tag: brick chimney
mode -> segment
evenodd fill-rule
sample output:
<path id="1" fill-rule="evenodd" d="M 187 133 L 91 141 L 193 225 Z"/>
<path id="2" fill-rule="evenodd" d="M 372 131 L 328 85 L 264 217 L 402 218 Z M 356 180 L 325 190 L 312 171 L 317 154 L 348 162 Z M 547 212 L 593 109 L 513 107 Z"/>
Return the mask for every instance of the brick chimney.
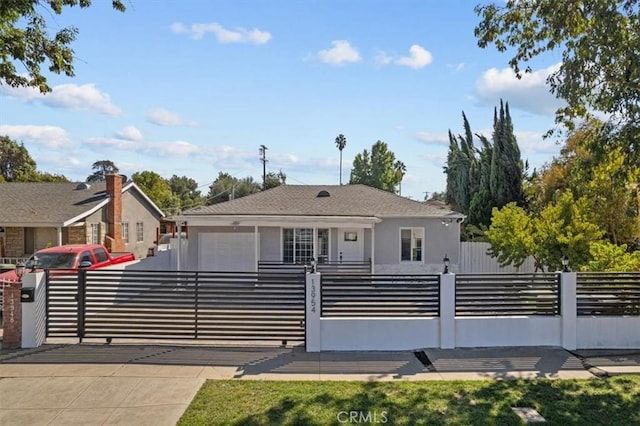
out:
<path id="1" fill-rule="evenodd" d="M 106 191 L 109 198 L 109 202 L 107 206 L 107 234 L 105 238 L 105 245 L 110 252 L 121 252 L 125 251 L 125 244 L 122 235 L 122 176 L 118 174 L 110 174 L 106 176 Z"/>

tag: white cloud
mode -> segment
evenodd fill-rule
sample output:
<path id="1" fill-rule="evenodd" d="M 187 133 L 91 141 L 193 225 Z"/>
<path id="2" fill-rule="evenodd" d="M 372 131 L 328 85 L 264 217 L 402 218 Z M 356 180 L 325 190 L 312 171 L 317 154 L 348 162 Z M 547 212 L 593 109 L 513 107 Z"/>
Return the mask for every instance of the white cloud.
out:
<path id="1" fill-rule="evenodd" d="M 539 154 L 551 154 L 555 155 L 559 153 L 561 147 L 555 141 L 550 138 L 544 140 L 542 132 L 528 131 L 514 131 L 519 146 L 523 157 Z"/>
<path id="2" fill-rule="evenodd" d="M 151 142 L 135 141 L 116 138 L 93 137 L 83 140 L 84 144 L 89 146 L 96 150 L 111 150 L 115 149 L 119 151 L 126 151 L 140 153 L 157 157 L 186 157 L 193 154 L 199 153 L 203 151 L 200 147 L 191 143 L 184 141 L 156 142 Z"/>
<path id="3" fill-rule="evenodd" d="M 448 145 L 449 143 L 449 138 L 448 133 L 442 132 L 430 132 L 422 131 L 420 132 L 416 132 L 414 135 L 415 138 L 427 144 Z"/>
<path id="4" fill-rule="evenodd" d="M 384 51 L 380 51 L 374 56 L 374 60 L 375 64 L 382 66 L 390 64 L 393 60 L 393 57 L 389 55 L 385 52 Z"/>
<path id="5" fill-rule="evenodd" d="M 194 122 L 186 120 L 178 114 L 172 112 L 162 108 L 153 108 L 148 111 L 146 116 L 147 120 L 155 124 L 166 127 L 183 126 L 195 126 L 198 124 Z"/>
<path id="6" fill-rule="evenodd" d="M 235 164 L 244 163 L 244 160 L 253 160 L 257 158 L 257 152 L 238 149 L 238 148 L 226 145 L 222 145 L 213 147 L 207 150 L 207 153 L 212 160 L 217 164 L 224 164 L 225 161 L 229 161 Z"/>
<path id="7" fill-rule="evenodd" d="M 132 125 L 129 125 L 120 130 L 119 130 L 114 133 L 117 138 L 132 141 L 141 141 L 143 138 L 142 134 L 139 129 Z"/>
<path id="8" fill-rule="evenodd" d="M 62 128 L 55 126 L 21 125 L 0 125 L 0 135 L 7 135 L 11 138 L 19 142 L 24 141 L 32 142 L 45 147 L 54 149 L 68 147 L 72 145 L 72 143 L 68 136 L 67 132 Z"/>
<path id="9" fill-rule="evenodd" d="M 171 157 L 176 156 L 185 157 L 200 151 L 200 147 L 185 141 L 174 141 L 172 142 L 151 143 L 145 144 L 144 151 L 148 154 L 159 156 L 164 156 Z"/>
<path id="10" fill-rule="evenodd" d="M 40 93 L 38 89 L 30 87 L 19 87 L 15 88 L 7 85 L 0 85 L 0 93 L 14 98 L 29 102 L 38 101 L 48 106 L 55 108 L 60 108 L 72 110 L 80 110 L 95 111 L 110 116 L 115 117 L 123 115 L 121 109 L 112 103 L 108 94 L 97 89 L 95 84 L 86 84 L 82 85 L 70 84 L 63 84 L 52 87 L 52 91 L 46 94 Z"/>
<path id="11" fill-rule="evenodd" d="M 299 157 L 293 154 L 289 154 L 283 153 L 285 154 L 274 154 L 270 156 L 269 161 L 278 167 L 282 166 L 299 164 L 301 161 Z"/>
<path id="12" fill-rule="evenodd" d="M 433 59 L 432 55 L 429 51 L 418 45 L 414 44 L 409 48 L 410 56 L 408 57 L 403 57 L 394 61 L 398 65 L 407 66 L 414 69 L 420 69 L 425 67 L 431 63 Z"/>
<path id="13" fill-rule="evenodd" d="M 545 156 L 548 160 L 551 156 L 559 153 L 561 147 L 557 144 L 555 140 L 551 138 L 543 139 L 544 132 L 537 131 L 517 130 L 513 130 L 521 152 L 523 160 L 538 155 Z M 486 136 L 491 141 L 493 129 L 491 128 L 486 128 L 476 133 Z M 477 142 L 477 138 L 473 139 Z"/>
<path id="14" fill-rule="evenodd" d="M 78 166 L 86 165 L 86 161 L 82 161 L 76 157 L 70 156 L 66 153 L 38 152 L 34 156 L 37 162 L 39 171 L 40 170 L 48 171 L 55 174 L 64 174 L 73 173 L 84 168 Z"/>
<path id="15" fill-rule="evenodd" d="M 67 160 L 70 165 L 74 166 L 78 166 L 83 163 L 76 157 L 67 157 Z"/>
<path id="16" fill-rule="evenodd" d="M 459 72 L 463 70 L 464 69 L 466 65 L 464 62 L 461 62 L 457 64 L 447 64 L 447 67 L 451 69 L 455 72 Z"/>
<path id="17" fill-rule="evenodd" d="M 509 67 L 501 70 L 492 68 L 484 72 L 481 78 L 476 82 L 475 91 L 480 100 L 489 105 L 496 105 L 501 98 L 509 102 L 510 106 L 526 111 L 542 115 L 553 115 L 556 109 L 562 105 L 562 101 L 556 98 L 549 92 L 549 88 L 546 83 L 547 77 L 552 73 L 558 70 L 560 64 L 556 64 L 546 68 L 530 73 L 524 73 L 521 79 L 517 78 L 514 72 Z"/>
<path id="18" fill-rule="evenodd" d="M 438 167 L 442 167 L 446 165 L 447 161 L 447 154 L 446 150 L 441 152 L 431 152 L 419 155 L 420 158 L 433 165 Z"/>
<path id="19" fill-rule="evenodd" d="M 198 23 L 188 26 L 180 22 L 175 22 L 170 27 L 171 31 L 177 34 L 189 34 L 193 39 L 200 40 L 208 33 L 213 33 L 219 43 L 237 43 L 264 44 L 268 42 L 272 37 L 270 33 L 256 29 L 248 30 L 241 27 L 237 27 L 233 29 L 227 29 L 217 23 Z"/>
<path id="20" fill-rule="evenodd" d="M 188 32 L 189 30 L 186 26 L 186 25 L 180 22 L 174 22 L 176 23 L 172 23 L 170 27 L 171 31 L 177 34 L 183 34 Z"/>
<path id="21" fill-rule="evenodd" d="M 106 149 L 110 150 L 112 149 L 134 151 L 140 149 L 143 145 L 139 143 L 132 141 L 115 138 L 95 137 L 87 138 L 82 142 L 98 150 L 102 149 Z"/>
<path id="22" fill-rule="evenodd" d="M 357 49 L 352 46 L 347 40 L 334 40 L 332 43 L 333 47 L 329 49 L 319 51 L 317 57 L 323 62 L 336 65 L 347 63 L 353 63 L 361 61 L 361 57 Z"/>
<path id="23" fill-rule="evenodd" d="M 0 87 L 0 94 L 2 94 L 20 100 L 29 101 L 43 97 L 39 90 L 33 87 L 26 87 L 22 86 L 16 87 L 9 86 L 3 83 Z"/>

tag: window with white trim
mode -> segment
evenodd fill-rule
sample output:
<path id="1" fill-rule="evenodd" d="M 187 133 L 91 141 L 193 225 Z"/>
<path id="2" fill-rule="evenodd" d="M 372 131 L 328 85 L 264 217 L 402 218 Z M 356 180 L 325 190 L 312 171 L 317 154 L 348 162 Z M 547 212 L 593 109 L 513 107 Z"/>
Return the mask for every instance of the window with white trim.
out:
<path id="1" fill-rule="evenodd" d="M 100 244 L 100 224 L 98 223 L 94 223 L 92 224 L 91 225 L 91 243 L 94 244 Z"/>
<path id="2" fill-rule="evenodd" d="M 423 255 L 424 228 L 400 228 L 400 257 L 401 261 L 423 262 Z"/>
<path id="3" fill-rule="evenodd" d="M 129 223 L 127 222 L 122 222 L 122 238 L 125 243 L 129 243 Z"/>
<path id="4" fill-rule="evenodd" d="M 144 226 L 143 222 L 137 222 L 136 225 L 136 241 L 139 242 L 143 242 L 144 240 Z"/>
<path id="5" fill-rule="evenodd" d="M 283 228 L 283 263 L 309 264 L 314 258 L 313 235 L 314 233 L 312 228 Z"/>

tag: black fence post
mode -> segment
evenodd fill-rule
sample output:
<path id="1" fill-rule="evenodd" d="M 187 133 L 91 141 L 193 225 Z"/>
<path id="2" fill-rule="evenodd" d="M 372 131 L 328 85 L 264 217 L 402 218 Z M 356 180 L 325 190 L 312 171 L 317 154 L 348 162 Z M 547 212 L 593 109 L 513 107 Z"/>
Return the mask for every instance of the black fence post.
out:
<path id="1" fill-rule="evenodd" d="M 320 274 L 319 285 L 319 289 L 318 296 L 320 311 L 320 316 L 322 319 L 323 315 L 323 284 L 323 276 L 324 275 Z"/>
<path id="2" fill-rule="evenodd" d="M 195 339 L 198 339 L 199 329 L 199 274 L 196 270 L 195 275 L 195 326 L 194 335 Z"/>
<path id="3" fill-rule="evenodd" d="M 437 279 L 437 304 L 438 302 L 437 309 L 437 317 L 440 318 L 441 316 L 441 286 L 442 274 L 438 274 Z M 455 297 L 455 287 L 454 289 L 454 299 Z"/>
<path id="4" fill-rule="evenodd" d="M 46 276 L 45 283 L 45 329 L 46 327 L 45 335 L 47 336 L 49 335 L 50 321 L 50 274 L 48 269 L 45 269 L 45 278 Z"/>
<path id="5" fill-rule="evenodd" d="M 562 316 L 563 312 L 562 311 L 562 272 L 557 272 L 556 274 L 557 286 L 557 311 L 559 316 Z"/>
<path id="6" fill-rule="evenodd" d="M 80 344 L 81 343 L 85 334 L 85 322 L 86 300 L 86 293 L 87 269 L 79 269 L 78 272 L 78 282 L 77 305 L 77 332 Z"/>

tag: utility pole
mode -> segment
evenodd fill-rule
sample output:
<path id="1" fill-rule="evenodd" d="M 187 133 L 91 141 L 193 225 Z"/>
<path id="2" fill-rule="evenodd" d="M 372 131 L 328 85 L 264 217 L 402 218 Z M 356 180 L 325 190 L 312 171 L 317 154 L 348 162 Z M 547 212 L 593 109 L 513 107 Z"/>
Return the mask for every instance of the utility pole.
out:
<path id="1" fill-rule="evenodd" d="M 262 162 L 263 168 L 263 190 L 266 189 L 266 164 L 268 160 L 266 158 L 266 152 L 268 148 L 264 145 L 260 145 L 259 151 L 260 157 L 260 161 Z"/>

